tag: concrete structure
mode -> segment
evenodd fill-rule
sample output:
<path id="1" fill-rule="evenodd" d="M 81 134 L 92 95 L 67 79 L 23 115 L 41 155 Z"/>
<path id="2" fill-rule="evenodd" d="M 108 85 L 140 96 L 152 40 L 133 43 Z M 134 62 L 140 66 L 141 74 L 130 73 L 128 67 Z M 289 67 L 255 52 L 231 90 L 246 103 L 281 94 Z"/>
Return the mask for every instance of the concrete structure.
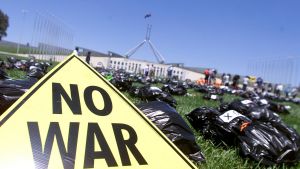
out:
<path id="1" fill-rule="evenodd" d="M 170 64 L 161 64 L 144 60 L 133 59 L 110 54 L 111 52 L 107 53 L 109 54 L 104 54 L 101 56 L 94 56 L 92 52 L 92 54 L 90 62 L 90 65 L 94 67 L 98 67 L 111 68 L 115 70 L 123 69 L 127 71 L 128 72 L 139 73 L 143 73 L 145 68 L 149 65 L 149 68 L 152 68 L 152 64 L 155 73 L 155 77 L 167 77 L 167 69 L 172 65 Z M 177 76 L 179 80 L 184 80 L 189 79 L 193 81 L 195 81 L 201 78 L 205 78 L 204 77 L 199 67 L 199 70 L 191 69 L 179 66 L 173 65 L 172 64 L 173 68 L 172 76 Z M 65 55 L 47 55 L 35 54 L 31 54 L 31 56 L 35 56 L 38 59 L 42 59 L 55 61 L 60 62 L 64 60 L 67 56 Z M 19 56 L 27 57 L 29 55 L 27 54 L 19 54 Z M 85 60 L 85 56 L 79 56 L 84 60 Z M 10 53 L 2 52 L 8 54 Z"/>
<path id="2" fill-rule="evenodd" d="M 102 66 L 106 68 L 111 68 L 115 70 L 122 69 L 126 70 L 127 72 L 140 73 L 142 74 L 147 66 L 149 66 L 150 70 L 152 67 L 154 70 L 156 78 L 157 77 L 166 77 L 167 75 L 167 68 L 172 65 L 168 64 L 161 64 L 153 62 L 146 61 L 123 57 L 109 57 L 111 56 L 104 57 L 100 57 L 92 56 L 90 62 L 93 67 L 100 67 Z M 201 73 L 196 71 L 190 70 L 186 68 L 173 66 L 173 69 L 172 76 L 177 76 L 179 80 L 184 80 L 189 79 L 193 81 L 197 80 L 200 78 L 204 78 L 204 74 Z M 83 60 L 85 57 L 80 56 Z"/>

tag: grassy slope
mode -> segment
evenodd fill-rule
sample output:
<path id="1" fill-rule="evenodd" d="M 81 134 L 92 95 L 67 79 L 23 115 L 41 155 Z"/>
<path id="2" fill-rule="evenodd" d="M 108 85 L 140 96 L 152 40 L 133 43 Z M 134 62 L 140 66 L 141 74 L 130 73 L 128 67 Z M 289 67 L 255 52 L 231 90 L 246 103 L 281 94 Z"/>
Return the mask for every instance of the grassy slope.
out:
<path id="1" fill-rule="evenodd" d="M 196 140 L 205 155 L 207 162 L 198 166 L 199 168 L 210 169 L 216 169 L 220 168 L 229 169 L 237 169 L 260 168 L 265 168 L 264 166 L 260 166 L 259 163 L 253 162 L 252 160 L 246 159 L 241 158 L 238 154 L 238 150 L 234 148 L 230 148 L 226 149 L 224 147 L 220 147 L 213 145 L 211 141 L 203 139 L 200 134 L 195 131 L 194 132 L 196 136 Z M 188 90 L 193 96 L 175 96 L 178 103 L 177 110 L 182 116 L 186 121 L 184 114 L 189 112 L 198 107 L 203 106 L 212 107 L 216 107 L 220 104 L 218 102 L 212 101 L 203 100 L 201 93 L 194 92 L 193 90 Z M 299 133 L 300 131 L 300 115 L 298 114 L 300 111 L 300 106 L 294 104 L 288 103 L 284 103 L 289 105 L 292 107 L 291 114 L 282 116 L 283 120 L 288 124 L 296 128 Z M 15 77 L 20 77 L 24 75 L 24 73 L 19 71 L 8 71 L 9 75 Z M 300 164 L 296 166 L 275 166 L 270 168 L 300 168 Z M 140 101 L 139 99 L 130 97 L 127 93 L 123 93 L 134 103 L 139 103 Z M 224 95 L 224 101 L 231 101 L 236 97 L 228 95 Z"/>
<path id="2" fill-rule="evenodd" d="M 17 70 L 8 70 L 10 71 L 6 71 L 9 77 L 11 77 L 15 79 L 21 79 L 25 77 L 26 73 L 26 72 L 21 71 Z M 11 54 L 12 55 L 1 54 L 0 52 L 0 61 L 3 60 L 1 61 L 6 61 L 6 58 L 9 57 L 13 56 L 14 57 L 21 60 L 23 59 L 27 60 L 28 58 L 21 57 Z M 58 64 L 58 62 L 52 62 L 52 65 L 47 69 L 50 70 Z"/>
<path id="3" fill-rule="evenodd" d="M 196 141 L 201 148 L 201 149 L 204 154 L 206 159 L 206 163 L 198 165 L 198 168 L 205 169 L 216 169 L 220 168 L 225 169 L 241 169 L 258 168 L 258 169 L 265 168 L 269 168 L 259 164 L 259 163 L 249 159 L 241 158 L 239 155 L 239 150 L 236 148 L 225 148 L 221 146 L 214 145 L 210 140 L 204 140 L 201 136 L 201 134 L 193 130 L 196 136 Z M 206 100 L 202 99 L 203 94 L 193 91 L 191 88 L 188 92 L 192 94 L 192 96 L 174 96 L 178 103 L 177 110 L 182 116 L 189 125 L 187 120 L 184 115 L 190 112 L 194 109 L 201 106 L 212 107 L 218 107 L 220 102 Z M 290 103 L 284 103 L 285 105 L 289 105 L 292 107 L 291 114 L 287 115 L 283 115 L 281 116 L 285 122 L 296 129 L 300 133 L 300 114 L 296 114 L 300 112 L 300 106 Z M 284 166 L 286 165 L 268 167 L 274 169 L 285 169 L 283 168 L 295 169 L 300 168 L 300 164 L 294 166 Z M 239 97 L 229 95 L 224 95 L 223 97 L 225 102 L 229 102 Z M 139 99 L 130 97 L 128 93 L 124 93 L 134 104 L 141 102 Z"/>
<path id="4" fill-rule="evenodd" d="M 4 45 L 0 45 L 0 51 L 13 53 L 17 53 L 17 46 L 10 46 Z M 23 54 L 28 53 L 29 53 L 30 49 L 31 48 L 20 47 L 19 49 L 19 53 Z"/>
<path id="5" fill-rule="evenodd" d="M 266 168 L 251 160 L 241 158 L 238 154 L 238 149 L 232 148 L 226 149 L 222 147 L 215 146 L 211 141 L 203 139 L 200 134 L 195 131 L 193 132 L 196 133 L 196 137 L 198 145 L 200 145 L 202 150 L 205 155 L 206 159 L 206 164 L 199 165 L 199 168 L 203 168 L 212 169 L 218 168 L 231 169 L 236 168 L 240 169 L 245 168 L 245 169 L 252 168 Z M 219 102 L 209 101 L 202 99 L 203 94 L 194 92 L 190 90 L 189 92 L 195 95 L 192 97 L 176 97 L 178 104 L 177 110 L 185 119 L 184 114 L 189 112 L 198 107 L 202 106 L 213 107 L 217 107 L 219 104 Z M 299 133 L 300 131 L 300 115 L 296 114 L 300 112 L 300 105 L 290 104 L 292 108 L 291 114 L 289 115 L 282 116 L 284 121 L 288 124 L 296 128 Z M 228 102 L 233 100 L 236 97 L 229 95 L 224 95 L 224 101 Z M 272 168 L 300 168 L 300 164 L 296 166 L 275 166 Z"/>

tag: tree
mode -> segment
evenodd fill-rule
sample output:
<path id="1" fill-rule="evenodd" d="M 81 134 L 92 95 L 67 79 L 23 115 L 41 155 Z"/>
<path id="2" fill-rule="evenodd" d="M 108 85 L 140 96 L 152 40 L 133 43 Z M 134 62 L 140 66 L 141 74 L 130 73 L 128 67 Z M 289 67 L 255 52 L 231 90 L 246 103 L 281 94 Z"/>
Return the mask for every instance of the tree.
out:
<path id="1" fill-rule="evenodd" d="M 3 37 L 7 36 L 7 35 L 6 31 L 9 25 L 9 17 L 4 13 L 0 10 L 0 42 L 2 38 Z"/>

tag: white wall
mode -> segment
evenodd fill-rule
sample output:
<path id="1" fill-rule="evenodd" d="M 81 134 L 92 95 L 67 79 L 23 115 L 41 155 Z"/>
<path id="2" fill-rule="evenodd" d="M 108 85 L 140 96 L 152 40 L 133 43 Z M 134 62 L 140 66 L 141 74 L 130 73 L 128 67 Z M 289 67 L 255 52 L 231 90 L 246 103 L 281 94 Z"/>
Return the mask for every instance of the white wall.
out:
<path id="1" fill-rule="evenodd" d="M 140 60 L 130 59 L 126 58 L 108 57 L 101 57 L 91 56 L 90 63 L 91 66 L 95 67 L 101 65 L 102 65 L 106 68 L 110 67 L 116 70 L 120 69 L 124 69 L 129 72 L 139 73 L 143 73 L 144 69 L 148 64 L 150 68 L 153 65 L 155 72 L 155 76 L 158 77 L 166 77 L 167 75 L 167 68 L 171 65 L 162 64 Z M 172 75 L 174 76 L 176 75 L 181 80 L 189 79 L 193 81 L 195 81 L 199 79 L 200 78 L 204 78 L 204 74 L 192 71 L 179 67 L 173 67 L 173 71 Z M 40 55 L 35 55 L 36 58 L 41 59 L 49 60 L 50 58 L 54 61 L 62 62 L 67 56 L 63 55 L 59 56 L 48 55 L 38 56 Z M 85 56 L 80 56 L 81 59 L 85 60 Z"/>

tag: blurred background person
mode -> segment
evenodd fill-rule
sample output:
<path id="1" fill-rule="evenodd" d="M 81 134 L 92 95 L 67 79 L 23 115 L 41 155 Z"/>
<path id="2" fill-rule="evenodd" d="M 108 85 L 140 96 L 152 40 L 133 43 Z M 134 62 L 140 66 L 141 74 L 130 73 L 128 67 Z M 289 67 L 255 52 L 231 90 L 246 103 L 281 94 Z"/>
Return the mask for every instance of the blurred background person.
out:
<path id="1" fill-rule="evenodd" d="M 243 79 L 243 86 L 242 88 L 245 92 L 247 89 L 247 88 L 249 81 L 249 76 L 245 76 Z"/>
<path id="2" fill-rule="evenodd" d="M 85 61 L 86 59 L 86 63 L 90 64 L 90 62 L 91 52 L 89 51 L 88 50 L 87 55 Z"/>

